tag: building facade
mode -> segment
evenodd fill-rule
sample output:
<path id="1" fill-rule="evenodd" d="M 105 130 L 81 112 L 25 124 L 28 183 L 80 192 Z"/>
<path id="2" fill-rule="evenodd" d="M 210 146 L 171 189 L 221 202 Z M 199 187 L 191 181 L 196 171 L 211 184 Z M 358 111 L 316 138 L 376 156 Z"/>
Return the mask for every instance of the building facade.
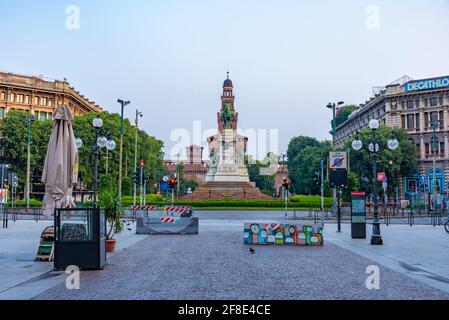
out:
<path id="1" fill-rule="evenodd" d="M 336 145 L 341 146 L 363 128 L 367 128 L 370 120 L 377 119 L 381 124 L 391 127 L 399 127 L 407 130 L 410 140 L 416 145 L 416 154 L 411 156 L 417 156 L 419 165 L 418 172 L 408 177 L 404 177 L 401 182 L 401 188 L 406 196 L 418 191 L 421 183 L 425 181 L 430 190 L 433 190 L 433 155 L 437 160 L 436 165 L 437 189 L 441 192 L 446 192 L 449 188 L 449 76 L 428 79 L 416 80 L 405 77 L 398 81 L 383 88 L 368 101 L 360 105 L 358 109 L 352 113 L 346 121 L 337 128 L 335 138 Z M 433 148 L 433 139 L 434 131 L 431 124 L 436 121 L 439 123 L 436 130 L 437 140 L 436 149 Z"/>
<path id="2" fill-rule="evenodd" d="M 5 117 L 10 110 L 21 110 L 29 112 L 39 120 L 51 119 L 53 112 L 57 106 L 64 104 L 68 105 L 76 117 L 90 112 L 101 112 L 102 108 L 84 96 L 73 88 L 66 80 L 62 81 L 57 80 L 51 81 L 45 79 L 41 76 L 27 76 L 10 73 L 0 72 L 0 118 Z"/>

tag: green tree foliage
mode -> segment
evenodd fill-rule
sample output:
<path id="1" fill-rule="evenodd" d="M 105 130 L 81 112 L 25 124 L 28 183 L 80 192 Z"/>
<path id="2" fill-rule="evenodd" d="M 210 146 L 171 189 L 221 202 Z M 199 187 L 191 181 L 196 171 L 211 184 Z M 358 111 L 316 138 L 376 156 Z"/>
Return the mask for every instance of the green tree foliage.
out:
<path id="1" fill-rule="evenodd" d="M 4 156 L 0 160 L 4 163 L 9 163 L 13 166 L 11 170 L 18 174 L 20 184 L 22 189 L 25 181 L 26 169 L 27 126 L 24 120 L 29 116 L 29 112 L 17 111 L 9 111 L 6 117 L 0 120 L 0 130 L 3 134 L 0 144 L 5 150 Z M 104 123 L 103 127 L 98 130 L 98 134 L 114 140 L 117 144 L 117 148 L 109 154 L 109 159 L 108 163 L 109 173 L 106 177 L 102 177 L 106 172 L 106 149 L 101 149 L 99 159 L 99 184 L 105 184 L 105 189 L 114 189 L 118 179 L 120 128 L 120 115 L 103 112 L 100 115 Z M 75 118 L 73 126 L 75 137 L 83 139 L 83 145 L 79 151 L 79 179 L 91 189 L 93 188 L 93 179 L 95 132 L 92 122 L 97 115 L 95 112 Z M 138 166 L 141 160 L 145 160 L 145 171 L 150 177 L 150 181 L 159 181 L 165 172 L 165 167 L 163 161 L 162 142 L 139 129 L 138 134 Z M 33 176 L 40 180 L 46 154 L 48 142 L 53 125 L 53 120 L 41 121 L 32 122 L 31 131 L 31 169 Z M 128 119 L 124 119 L 123 165 L 123 195 L 131 194 L 130 179 L 134 169 L 134 152 L 135 130 Z"/>
<path id="2" fill-rule="evenodd" d="M 386 126 L 381 126 L 376 132 L 376 136 L 380 149 L 378 160 L 378 172 L 386 172 L 388 179 L 389 191 L 393 192 L 395 187 L 398 187 L 398 178 L 412 174 L 416 172 L 418 166 L 416 154 L 416 146 L 409 138 L 405 130 L 398 128 L 393 129 Z M 373 175 L 372 166 L 373 162 L 371 154 L 368 150 L 368 147 L 371 142 L 373 132 L 369 129 L 365 129 L 360 132 L 359 136 L 364 146 L 360 151 L 353 150 L 351 146 L 353 140 L 348 141 L 344 149 L 351 149 L 350 156 L 351 171 L 357 174 L 361 189 L 372 193 L 372 183 Z M 397 150 L 393 151 L 388 148 L 387 143 L 394 135 L 398 139 L 399 147 Z"/>
<path id="3" fill-rule="evenodd" d="M 344 123 L 348 118 L 351 113 L 359 108 L 358 106 L 354 105 L 349 105 L 341 108 L 341 109 L 336 117 L 336 125 L 337 127 Z M 332 126 L 332 121 L 331 124 Z"/>
<path id="4" fill-rule="evenodd" d="M 251 182 L 255 182 L 257 188 L 258 188 L 264 193 L 271 196 L 276 192 L 275 187 L 275 176 L 277 168 L 278 156 L 272 153 L 268 153 L 266 157 L 261 161 L 250 162 L 247 164 L 249 177 Z"/>
<path id="5" fill-rule="evenodd" d="M 327 141 L 321 142 L 316 139 L 311 137 L 300 136 L 292 139 L 289 144 L 287 153 L 288 157 L 288 167 L 290 179 L 295 193 L 309 195 L 318 195 L 320 192 L 320 181 L 319 177 L 320 173 L 320 161 L 323 160 L 326 164 L 326 159 L 328 158 L 328 154 L 332 147 L 331 143 Z"/>
<path id="6" fill-rule="evenodd" d="M 12 110 L 8 112 L 8 116 L 0 120 L 0 131 L 3 136 L 0 140 L 0 146 L 4 149 L 4 154 L 0 159 L 0 163 L 7 163 L 11 165 L 10 172 L 16 172 L 18 176 L 20 189 L 24 186 L 26 177 L 27 155 L 27 146 L 28 132 L 26 120 L 30 117 L 29 112 Z M 35 120 L 31 124 L 31 155 L 30 159 L 32 176 L 40 176 L 43 169 L 46 153 L 48 141 L 50 136 L 53 124 L 52 120 L 40 121 Z"/>

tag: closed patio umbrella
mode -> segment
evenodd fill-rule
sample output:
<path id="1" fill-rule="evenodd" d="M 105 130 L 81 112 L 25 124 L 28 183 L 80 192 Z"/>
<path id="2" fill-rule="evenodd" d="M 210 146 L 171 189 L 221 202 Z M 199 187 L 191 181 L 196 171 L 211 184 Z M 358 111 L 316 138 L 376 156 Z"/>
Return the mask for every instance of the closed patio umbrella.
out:
<path id="1" fill-rule="evenodd" d="M 43 211 L 44 215 L 49 216 L 53 214 L 55 208 L 66 208 L 75 207 L 72 193 L 72 189 L 78 180 L 78 155 L 72 125 L 73 119 L 73 115 L 69 107 L 65 105 L 60 105 L 54 112 L 53 117 L 54 123 L 51 135 L 49 140 L 42 178 L 45 188 L 45 194 L 43 204 Z"/>

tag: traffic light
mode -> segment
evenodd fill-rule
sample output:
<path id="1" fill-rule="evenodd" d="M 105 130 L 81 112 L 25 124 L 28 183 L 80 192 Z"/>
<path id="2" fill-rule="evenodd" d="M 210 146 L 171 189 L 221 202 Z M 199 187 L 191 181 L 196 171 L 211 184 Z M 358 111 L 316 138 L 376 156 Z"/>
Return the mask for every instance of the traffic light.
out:
<path id="1" fill-rule="evenodd" d="M 138 173 L 136 172 L 134 172 L 133 175 L 132 180 L 134 184 L 139 184 L 139 182 L 140 178 Z"/>
<path id="2" fill-rule="evenodd" d="M 170 186 L 171 189 L 173 189 L 177 186 L 177 182 L 178 184 L 177 178 L 171 178 L 168 182 Z"/>
<path id="3" fill-rule="evenodd" d="M 288 190 L 289 186 L 290 183 L 288 178 L 284 177 L 283 179 L 283 183 L 281 184 L 285 187 L 284 188 Z"/>

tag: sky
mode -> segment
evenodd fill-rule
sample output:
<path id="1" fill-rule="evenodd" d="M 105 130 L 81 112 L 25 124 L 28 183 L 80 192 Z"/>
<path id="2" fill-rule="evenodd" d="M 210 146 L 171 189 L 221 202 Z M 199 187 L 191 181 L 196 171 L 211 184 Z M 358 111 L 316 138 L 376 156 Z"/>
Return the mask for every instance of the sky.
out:
<path id="1" fill-rule="evenodd" d="M 183 134 L 182 142 L 186 144 L 186 132 L 190 137 L 189 142 L 206 146 L 206 141 L 200 138 L 206 130 L 216 128 L 223 82 L 228 69 L 233 81 L 240 129 L 258 134 L 250 137 L 250 153 L 260 158 L 266 151 L 285 152 L 291 139 L 299 135 L 314 136 L 321 140 L 329 139 L 331 112 L 325 106 L 330 102 L 363 103 L 372 96 L 373 87 L 385 86 L 404 75 L 419 79 L 449 74 L 449 0 L 397 0 L 393 1 L 333 0 L 115 0 L 0 0 L 0 37 L 2 41 L 0 53 L 0 70 L 30 75 L 42 75 L 51 79 L 67 78 L 72 86 L 110 112 L 119 112 L 117 97 L 131 101 L 124 114 L 133 121 L 136 109 L 143 111 L 140 127 L 165 142 L 167 157 L 173 156 Z M 193 132 L 194 122 L 201 124 L 200 134 Z M 269 136 L 270 128 L 278 132 Z"/>

